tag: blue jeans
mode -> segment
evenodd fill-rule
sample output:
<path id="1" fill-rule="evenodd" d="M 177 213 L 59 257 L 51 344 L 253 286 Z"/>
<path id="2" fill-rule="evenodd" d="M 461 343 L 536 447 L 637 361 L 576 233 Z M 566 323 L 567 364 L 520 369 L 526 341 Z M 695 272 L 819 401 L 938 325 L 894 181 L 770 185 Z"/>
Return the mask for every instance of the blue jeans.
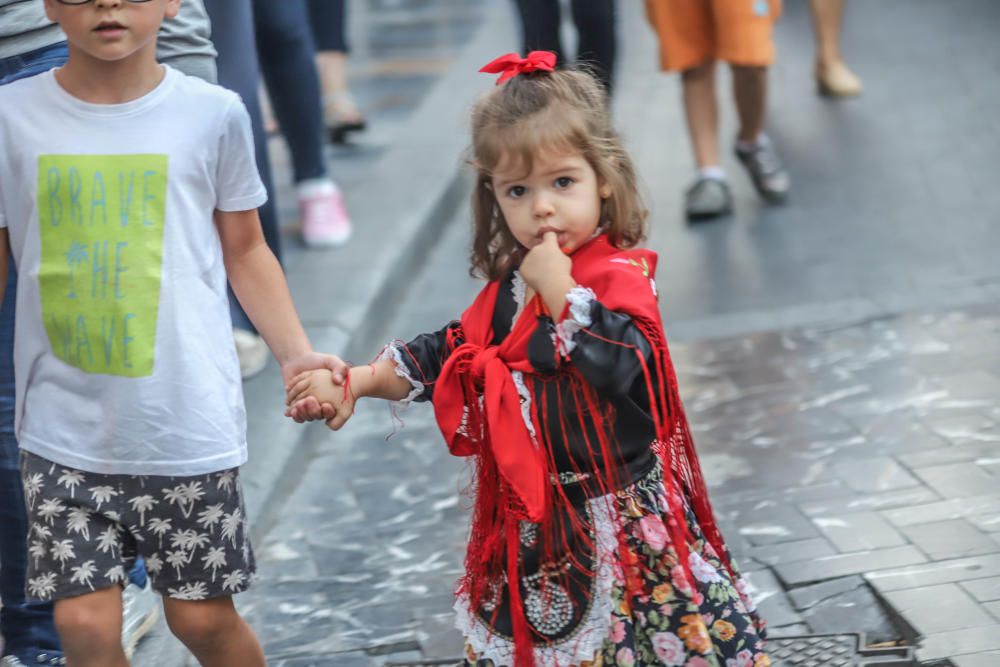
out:
<path id="1" fill-rule="evenodd" d="M 255 157 L 261 179 L 268 194 L 268 201 L 258 209 L 264 235 L 268 246 L 280 262 L 282 257 L 280 241 L 279 219 L 271 170 L 267 136 L 264 127 L 258 92 L 260 77 L 253 25 L 253 9 L 250 0 L 206 0 L 205 5 L 212 23 L 212 40 L 217 52 L 218 83 L 240 95 L 250 115 L 256 153 Z M 255 329 L 230 289 L 230 308 L 234 327 L 256 332 Z"/>
<path id="2" fill-rule="evenodd" d="M 320 51 L 328 51 L 346 53 L 350 50 L 346 37 L 346 0 L 308 0 L 309 18 L 316 49 Z"/>
<path id="3" fill-rule="evenodd" d="M 321 90 L 315 63 L 315 47 L 306 0 L 253 0 L 254 24 L 260 63 L 273 108 L 283 135 L 287 141 L 292 159 L 294 179 L 296 183 L 311 179 L 327 177 L 327 170 L 323 154 L 324 138 L 324 127 Z"/>
<path id="4" fill-rule="evenodd" d="M 4 606 L 0 610 L 0 630 L 5 642 L 5 654 L 17 656 L 24 664 L 36 664 L 42 655 L 45 662 L 62 655 L 59 640 L 54 626 L 51 603 L 39 604 L 25 602 L 25 581 L 28 525 L 18 464 L 18 448 L 14 431 L 15 396 L 13 358 L 14 314 L 16 279 L 13 262 L 8 258 L 9 267 L 6 289 L 0 315 L 0 598 Z M 57 44 L 32 52 L 0 60 L 0 85 L 41 73 L 64 63 L 68 55 L 66 44 Z"/>

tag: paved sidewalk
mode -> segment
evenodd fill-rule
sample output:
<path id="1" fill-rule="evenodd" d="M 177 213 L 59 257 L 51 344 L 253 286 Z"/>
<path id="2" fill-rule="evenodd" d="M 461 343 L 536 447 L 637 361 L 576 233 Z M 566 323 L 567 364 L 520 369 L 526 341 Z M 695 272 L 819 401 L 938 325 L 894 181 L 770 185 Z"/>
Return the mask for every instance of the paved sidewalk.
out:
<path id="1" fill-rule="evenodd" d="M 867 632 L 872 642 L 923 639 L 917 656 L 926 661 L 978 652 L 980 663 L 970 657 L 955 661 L 955 666 L 1000 665 L 1000 355 L 1000 303 L 986 306 L 892 317 L 831 329 L 796 329 L 676 346 L 688 410 L 714 491 L 713 498 L 724 531 L 761 593 L 762 607 L 777 634 L 800 632 Z"/>

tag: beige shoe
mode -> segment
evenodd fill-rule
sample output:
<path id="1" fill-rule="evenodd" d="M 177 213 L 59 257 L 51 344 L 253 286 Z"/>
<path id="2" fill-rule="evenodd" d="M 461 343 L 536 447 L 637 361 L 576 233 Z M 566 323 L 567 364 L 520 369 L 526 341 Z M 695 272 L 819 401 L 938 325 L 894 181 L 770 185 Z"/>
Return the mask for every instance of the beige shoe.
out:
<path id="1" fill-rule="evenodd" d="M 820 94 L 833 97 L 850 97 L 860 95 L 863 88 L 861 80 L 842 62 L 837 62 L 832 65 L 826 66 L 817 63 L 815 71 L 815 77 Z"/>

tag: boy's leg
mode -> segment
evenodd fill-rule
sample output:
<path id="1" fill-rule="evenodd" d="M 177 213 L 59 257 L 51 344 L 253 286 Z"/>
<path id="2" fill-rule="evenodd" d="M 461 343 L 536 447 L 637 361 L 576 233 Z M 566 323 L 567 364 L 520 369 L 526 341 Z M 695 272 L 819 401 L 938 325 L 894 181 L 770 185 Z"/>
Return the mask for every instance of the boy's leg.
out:
<path id="1" fill-rule="evenodd" d="M 162 595 L 166 619 L 171 630 L 196 656 L 202 665 L 264 665 L 263 653 L 254 633 L 236 611 L 231 598 L 251 586 L 256 567 L 249 535 L 238 468 L 189 477 L 160 477 L 150 491 L 137 483 L 123 490 L 123 498 L 146 492 L 156 496 L 156 488 L 162 489 L 161 501 L 148 508 L 141 517 L 130 509 L 122 515 L 134 532 L 153 586 Z M 176 505 L 166 500 L 166 493 L 180 496 L 187 492 L 189 499 Z"/>
<path id="2" fill-rule="evenodd" d="M 236 610 L 231 595 L 207 600 L 193 601 L 164 598 L 164 607 L 167 621 L 171 630 L 195 656 L 203 667 L 223 667 L 231 665 L 253 667 L 266 665 L 263 651 L 254 632 Z"/>
<path id="3" fill-rule="evenodd" d="M 718 109 L 715 85 L 715 62 L 710 60 L 698 66 L 682 72 L 683 101 L 687 124 L 696 163 L 699 169 L 719 165 L 718 128 Z"/>
<path id="4" fill-rule="evenodd" d="M 737 156 L 746 168 L 751 179 L 760 196 L 771 204 L 782 203 L 788 195 L 790 179 L 775 148 L 763 131 L 765 121 L 767 98 L 767 68 L 760 67 L 733 66 L 733 87 L 740 123 L 735 150 Z"/>
<path id="5" fill-rule="evenodd" d="M 767 67 L 758 67 L 732 66 L 733 92 L 740 124 L 737 140 L 744 143 L 752 144 L 757 142 L 764 128 L 767 99 Z"/>
<path id="6" fill-rule="evenodd" d="M 129 667 L 121 641 L 122 598 L 120 587 L 114 586 L 79 596 L 58 600 L 55 604 L 55 622 L 69 667 Z"/>
<path id="7" fill-rule="evenodd" d="M 685 214 L 690 221 L 706 220 L 728 214 L 732 209 L 732 197 L 719 156 L 718 121 L 718 107 L 715 77 L 716 66 L 713 60 L 682 72 L 682 85 L 686 120 L 698 171 L 697 180 L 685 191 Z"/>
<path id="8" fill-rule="evenodd" d="M 773 25 L 781 14 L 782 0 L 758 0 L 736 3 L 729 0 L 712 0 L 716 28 L 719 58 L 732 64 L 734 93 L 740 124 L 736 148 L 737 156 L 746 168 L 758 193 L 770 203 L 779 203 L 786 198 L 789 187 L 789 178 L 773 146 L 763 133 L 765 122 L 767 95 L 767 69 L 774 60 Z"/>
<path id="9" fill-rule="evenodd" d="M 736 3 L 726 0 L 713 0 L 712 5 L 718 39 L 719 59 L 730 63 L 733 68 L 733 84 L 735 101 L 741 125 L 738 140 L 747 143 L 755 142 L 763 130 L 766 105 L 767 85 L 767 69 L 774 60 L 773 26 L 781 11 L 781 0 L 758 0 Z"/>
<path id="10" fill-rule="evenodd" d="M 698 177 L 685 193 L 685 211 L 689 220 L 711 219 L 727 213 L 732 209 L 732 199 L 719 158 L 718 135 L 718 113 L 715 80 L 716 44 L 714 18 L 711 5 L 704 0 L 646 0 L 647 17 L 659 39 L 661 67 L 665 70 L 681 72 L 684 110 L 693 152 L 698 171 Z"/>

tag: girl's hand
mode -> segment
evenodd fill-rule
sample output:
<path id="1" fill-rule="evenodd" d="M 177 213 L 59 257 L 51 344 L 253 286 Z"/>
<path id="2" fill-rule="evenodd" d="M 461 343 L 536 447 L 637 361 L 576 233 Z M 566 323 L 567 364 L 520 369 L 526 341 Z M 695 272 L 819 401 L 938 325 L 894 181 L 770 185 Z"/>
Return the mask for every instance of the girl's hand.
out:
<path id="1" fill-rule="evenodd" d="M 531 249 L 522 260 L 519 270 L 527 285 L 540 295 L 554 320 L 558 321 L 564 308 L 566 293 L 576 285 L 571 276 L 572 262 L 570 257 L 563 253 L 558 243 L 557 233 L 549 231 L 544 234 L 542 242 Z"/>
<path id="2" fill-rule="evenodd" d="M 545 286 L 555 278 L 569 276 L 572 265 L 572 260 L 564 254 L 558 244 L 558 238 L 556 233 L 551 231 L 544 234 L 542 242 L 530 249 L 522 261 L 519 270 L 526 283 L 536 292 L 541 294 L 545 292 Z"/>

